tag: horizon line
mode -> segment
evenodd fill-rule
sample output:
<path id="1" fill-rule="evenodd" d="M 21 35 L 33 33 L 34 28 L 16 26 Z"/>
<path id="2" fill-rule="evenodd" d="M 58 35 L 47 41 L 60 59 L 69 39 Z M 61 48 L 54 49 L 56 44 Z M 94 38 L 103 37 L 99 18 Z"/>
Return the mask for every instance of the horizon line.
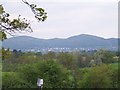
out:
<path id="1" fill-rule="evenodd" d="M 54 39 L 67 39 L 75 36 L 79 36 L 84 35 L 93 36 L 105 39 L 109 39 L 113 38 L 118 39 L 120 38 L 119 36 L 117 37 L 109 37 L 107 38 L 100 36 L 88 34 L 77 34 L 79 35 L 74 35 L 66 37 L 55 37 L 51 38 L 53 37 L 49 38 L 41 38 L 29 35 L 15 35 L 7 38 L 7 39 L 17 37 L 29 37 L 39 39 L 47 39 L 45 40 Z"/>

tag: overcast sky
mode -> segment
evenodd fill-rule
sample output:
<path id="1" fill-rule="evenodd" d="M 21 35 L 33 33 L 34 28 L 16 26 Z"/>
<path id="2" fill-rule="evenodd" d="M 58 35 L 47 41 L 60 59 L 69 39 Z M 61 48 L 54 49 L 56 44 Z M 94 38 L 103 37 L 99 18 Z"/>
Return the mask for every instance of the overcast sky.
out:
<path id="1" fill-rule="evenodd" d="M 48 19 L 44 22 L 36 22 L 38 21 L 34 18 L 34 14 L 31 12 L 30 8 L 23 3 L 22 0 L 14 0 L 10 0 L 8 3 L 8 0 L 1 0 L 0 3 L 1 5 L 2 3 L 5 9 L 9 14 L 10 12 L 11 18 L 16 18 L 20 15 L 19 14 L 28 19 L 31 20 L 31 25 L 34 31 L 35 32 L 22 34 L 22 35 L 28 35 L 29 36 L 40 38 L 46 38 L 44 39 L 53 38 L 65 38 L 76 35 L 83 34 L 87 34 L 94 35 L 106 38 L 118 37 L 118 4 L 117 0 L 63 0 L 65 1 L 61 0 L 33 0 L 26 0 L 30 3 L 33 3 L 40 7 L 44 8 L 48 14 Z M 17 36 L 21 35 L 21 34 L 16 34 L 16 36 Z"/>

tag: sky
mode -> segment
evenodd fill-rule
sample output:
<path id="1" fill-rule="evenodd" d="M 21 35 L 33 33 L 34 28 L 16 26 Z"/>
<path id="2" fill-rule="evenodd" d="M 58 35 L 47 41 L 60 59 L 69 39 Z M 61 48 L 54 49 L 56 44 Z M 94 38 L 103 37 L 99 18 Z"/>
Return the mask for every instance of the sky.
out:
<path id="1" fill-rule="evenodd" d="M 24 35 L 30 36 L 38 38 L 46 39 L 55 38 L 67 38 L 73 36 L 82 34 L 86 34 L 93 35 L 105 38 L 117 38 L 118 36 L 118 0 L 27 0 L 28 2 L 32 4 L 33 3 L 40 7 L 44 8 L 47 13 L 48 17 L 46 21 L 44 22 L 36 22 L 38 21 L 34 18 L 34 14 L 31 11 L 29 7 L 22 2 L 22 0 L 1 0 L 0 3 L 1 4 L 4 6 L 6 12 L 10 13 L 11 16 L 10 17 L 11 19 L 16 18 L 20 15 L 24 18 L 24 17 L 31 21 L 31 26 L 33 30 L 33 32 L 31 33 L 25 32 L 27 33 L 16 33 L 15 36 L 19 36 Z M 11 37 L 9 34 L 8 37 Z"/>

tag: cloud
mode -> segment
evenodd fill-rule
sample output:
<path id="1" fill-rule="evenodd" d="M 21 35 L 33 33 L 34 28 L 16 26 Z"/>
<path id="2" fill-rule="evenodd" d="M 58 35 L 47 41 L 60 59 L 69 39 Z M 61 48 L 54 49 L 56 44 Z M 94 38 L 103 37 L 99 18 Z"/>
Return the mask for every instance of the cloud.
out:
<path id="1" fill-rule="evenodd" d="M 4 4 L 5 7 L 8 12 L 11 13 L 12 17 L 11 18 L 17 17 L 20 14 L 24 17 L 32 20 L 33 22 L 32 24 L 31 22 L 34 32 L 28 35 L 31 36 L 32 36 L 40 38 L 58 38 L 56 37 L 64 38 L 69 37 L 74 35 L 83 34 L 83 33 L 105 37 L 105 38 L 112 37 L 117 37 L 118 26 L 117 25 L 118 21 L 118 17 L 117 8 L 118 10 L 117 3 L 115 2 L 100 2 L 102 3 L 96 2 L 88 2 L 70 3 L 64 2 L 58 3 L 54 2 L 42 3 L 38 2 L 37 5 L 41 7 L 45 8 L 48 14 L 48 18 L 45 22 L 41 23 L 38 23 L 34 17 L 33 13 L 31 11 L 26 5 L 22 3 L 15 2 L 9 3 L 9 2 Z M 26 34 L 27 36 L 28 34 L 28 33 Z"/>

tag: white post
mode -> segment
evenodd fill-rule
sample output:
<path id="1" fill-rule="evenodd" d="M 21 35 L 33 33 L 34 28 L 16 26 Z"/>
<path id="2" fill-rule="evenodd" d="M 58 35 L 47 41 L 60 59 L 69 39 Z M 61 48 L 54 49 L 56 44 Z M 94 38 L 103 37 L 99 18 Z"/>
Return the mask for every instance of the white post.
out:
<path id="1" fill-rule="evenodd" d="M 42 90 L 43 83 L 43 79 L 38 79 L 37 84 L 37 85 L 39 89 L 40 90 Z"/>

